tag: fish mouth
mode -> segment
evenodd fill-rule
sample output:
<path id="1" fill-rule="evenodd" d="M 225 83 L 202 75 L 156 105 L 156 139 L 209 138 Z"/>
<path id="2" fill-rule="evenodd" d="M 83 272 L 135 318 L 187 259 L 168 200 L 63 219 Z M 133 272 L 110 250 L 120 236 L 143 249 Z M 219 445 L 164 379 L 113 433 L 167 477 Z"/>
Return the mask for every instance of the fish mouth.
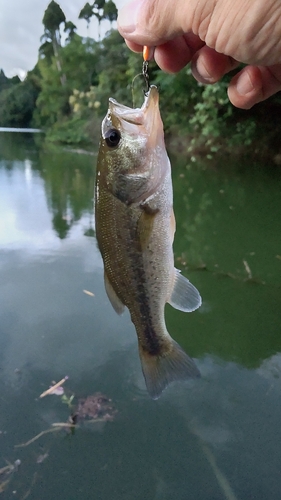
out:
<path id="1" fill-rule="evenodd" d="M 145 95 L 145 99 L 142 108 L 143 110 L 143 108 L 147 109 L 148 108 L 152 105 L 158 105 L 159 101 L 159 94 L 158 89 L 156 85 L 151 85 L 149 88 L 148 92 Z"/>
<path id="2" fill-rule="evenodd" d="M 156 86 L 152 84 L 146 94 L 143 104 L 140 108 L 131 108 L 122 104 L 118 103 L 115 99 L 111 98 L 109 100 L 109 107 L 107 117 L 107 123 L 110 121 L 113 126 L 119 129 L 124 129 L 130 132 L 130 125 L 137 126 L 143 126 L 149 135 L 155 126 L 159 127 L 159 121 L 161 124 L 161 130 L 163 127 L 159 109 L 159 93 Z"/>
<path id="3" fill-rule="evenodd" d="M 109 107 L 108 111 L 112 118 L 114 116 L 122 122 L 124 121 L 131 124 L 136 125 L 143 125 L 145 122 L 148 114 L 150 114 L 152 110 L 158 109 L 159 99 L 159 93 L 156 85 L 151 85 L 151 86 L 145 96 L 144 102 L 141 108 L 131 108 L 122 104 L 121 104 L 111 97 L 109 99 Z"/>

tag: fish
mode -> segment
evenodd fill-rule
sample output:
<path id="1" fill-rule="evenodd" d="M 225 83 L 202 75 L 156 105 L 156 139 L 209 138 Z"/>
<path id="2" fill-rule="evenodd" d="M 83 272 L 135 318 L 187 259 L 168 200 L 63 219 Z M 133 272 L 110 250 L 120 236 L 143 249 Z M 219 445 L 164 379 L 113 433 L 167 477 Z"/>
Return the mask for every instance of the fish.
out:
<path id="1" fill-rule="evenodd" d="M 95 221 L 97 242 L 104 264 L 104 280 L 106 292 L 115 311 L 120 315 L 127 307 L 136 330 L 138 341 L 139 354 L 148 393 L 154 399 L 158 399 L 167 385 L 174 381 L 200 377 L 200 373 L 194 362 L 169 334 L 165 322 L 164 309 L 167 302 L 180 311 L 191 312 L 200 307 L 202 301 L 198 290 L 174 266 L 173 244 L 175 229 L 175 219 L 173 209 L 173 194 L 170 163 L 165 147 L 163 125 L 159 108 L 159 94 L 156 85 L 151 85 L 140 108 L 131 108 L 119 103 L 114 98 L 109 98 L 109 107 L 101 126 L 101 135 L 97 163 L 95 190 Z"/>

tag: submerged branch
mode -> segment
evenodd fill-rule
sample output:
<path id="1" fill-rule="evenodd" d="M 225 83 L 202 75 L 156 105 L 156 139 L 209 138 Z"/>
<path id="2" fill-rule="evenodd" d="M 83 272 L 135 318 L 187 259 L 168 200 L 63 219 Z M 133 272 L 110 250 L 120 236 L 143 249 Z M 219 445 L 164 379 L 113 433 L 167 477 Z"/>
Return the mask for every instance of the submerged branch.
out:
<path id="1" fill-rule="evenodd" d="M 61 427 L 60 427 L 56 426 L 58 427 L 53 427 L 44 431 L 41 432 L 25 443 L 20 443 L 22 444 L 15 445 L 15 448 L 19 448 L 28 446 L 44 435 L 50 433 L 61 430 Z"/>
<path id="2" fill-rule="evenodd" d="M 13 447 L 18 448 L 19 448 L 28 446 L 44 435 L 50 433 L 62 430 L 63 429 L 71 429 L 80 427 L 76 424 L 67 423 L 61 422 L 57 422 L 59 423 L 53 423 L 51 428 L 46 430 L 42 431 L 31 439 L 24 443 L 18 444 Z M 100 422 L 104 422 L 107 421 L 103 418 L 95 418 L 97 419 L 92 419 L 87 421 L 88 424 L 91 424 Z M 9 466 L 8 466 L 4 468 L 6 469 L 4 470 L 9 469 Z"/>

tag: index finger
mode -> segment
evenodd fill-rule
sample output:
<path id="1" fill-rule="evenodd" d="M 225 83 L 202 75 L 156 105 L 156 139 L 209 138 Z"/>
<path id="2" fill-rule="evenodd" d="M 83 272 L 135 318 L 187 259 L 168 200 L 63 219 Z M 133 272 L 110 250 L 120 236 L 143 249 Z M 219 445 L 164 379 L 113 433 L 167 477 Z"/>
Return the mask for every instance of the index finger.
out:
<path id="1" fill-rule="evenodd" d="M 133 42 L 131 42 L 125 39 L 125 42 L 129 49 L 136 53 L 144 51 L 143 50 L 143 46 L 141 45 L 139 45 Z"/>
<path id="2" fill-rule="evenodd" d="M 156 62 L 161 69 L 167 72 L 174 73 L 179 71 L 190 62 L 194 54 L 206 44 L 197 36 L 192 33 L 188 33 L 155 47 L 154 56 Z M 135 43 L 125 40 L 128 47 L 135 52 L 142 52 L 144 47 Z"/>
<path id="3" fill-rule="evenodd" d="M 178 72 L 190 62 L 196 52 L 206 44 L 198 37 L 192 33 L 187 34 L 170 40 L 163 44 L 156 47 L 154 57 L 156 62 L 161 69 L 167 72 L 174 73 Z"/>

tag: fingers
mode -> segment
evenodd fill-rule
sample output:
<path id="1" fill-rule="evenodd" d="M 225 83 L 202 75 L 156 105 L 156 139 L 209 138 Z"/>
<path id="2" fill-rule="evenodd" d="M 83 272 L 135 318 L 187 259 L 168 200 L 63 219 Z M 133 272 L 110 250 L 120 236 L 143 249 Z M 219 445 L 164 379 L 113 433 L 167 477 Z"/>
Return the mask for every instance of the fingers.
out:
<path id="1" fill-rule="evenodd" d="M 178 37 L 163 44 L 155 48 L 155 52 L 154 57 L 156 62 L 161 69 L 167 72 L 174 73 L 180 70 L 190 62 L 196 51 L 200 49 L 204 44 L 199 38 L 191 33 L 183 36 Z"/>
<path id="2" fill-rule="evenodd" d="M 133 42 L 131 42 L 125 39 L 125 42 L 129 49 L 130 49 L 134 52 L 142 52 L 143 50 L 143 45 L 140 45 Z"/>
<path id="3" fill-rule="evenodd" d="M 228 97 L 234 106 L 244 109 L 250 109 L 253 105 L 266 99 L 281 90 L 281 64 L 270 66 L 271 67 L 259 66 L 248 66 L 242 69 L 230 82 L 228 90 Z"/>
<path id="4" fill-rule="evenodd" d="M 220 80 L 223 75 L 237 67 L 238 63 L 232 58 L 223 54 L 219 53 L 205 45 L 200 38 L 191 33 L 189 33 L 166 42 L 156 47 L 155 52 L 155 59 L 160 68 L 168 72 L 177 72 L 191 61 L 192 72 L 194 77 L 203 84 L 214 83 Z M 249 65 L 244 68 L 231 80 L 228 90 L 228 96 L 233 105 L 239 108 L 245 109 L 249 109 L 257 103 L 266 99 L 281 90 L 281 64 L 276 64 L 271 66 L 257 66 Z M 126 41 L 127 45 L 133 50 L 140 53 L 144 47 L 132 41 Z"/>
<path id="5" fill-rule="evenodd" d="M 204 44 L 196 35 L 190 33 L 176 38 L 156 47 L 154 53 L 154 58 L 159 67 L 163 70 L 169 73 L 176 73 L 189 63 L 194 55 Z M 135 52 L 142 52 L 143 46 L 127 40 L 125 40 L 128 47 Z"/>
<path id="6" fill-rule="evenodd" d="M 247 66 L 240 71 L 230 82 L 228 90 L 228 96 L 233 105 L 239 108 L 245 109 L 249 109 L 257 103 L 266 99 L 281 90 L 281 64 L 270 66 Z M 233 59 L 227 56 L 220 54 L 204 45 L 192 58 L 192 72 L 194 77 L 203 84 L 214 83 L 220 80 L 222 76 L 237 67 L 238 63 Z"/>
<path id="7" fill-rule="evenodd" d="M 224 75 L 238 66 L 239 63 L 232 58 L 223 54 L 220 54 L 206 46 L 205 46 L 196 52 L 192 59 L 191 67 L 193 76 L 200 82 L 204 84 L 213 83 L 219 81 L 222 77 Z"/>
<path id="8" fill-rule="evenodd" d="M 124 38 L 141 45 L 157 46 L 191 31 L 195 12 L 200 10 L 200 3 L 202 11 L 204 5 L 208 5 L 209 12 L 214 5 L 216 0 L 198 0 L 194 1 L 178 0 L 174 2 L 170 0 L 133 0 L 119 11 L 117 22 L 119 32 Z"/>
<path id="9" fill-rule="evenodd" d="M 207 44 L 206 45 L 241 62 L 256 65 L 271 65 L 280 63 L 281 39 L 281 0 L 254 0 L 250 1 L 238 0 L 234 2 L 230 0 L 175 0 L 132 0 L 120 10 L 117 21 L 120 34 L 126 39 L 138 45 L 157 46 L 187 33 L 192 32 Z"/>

